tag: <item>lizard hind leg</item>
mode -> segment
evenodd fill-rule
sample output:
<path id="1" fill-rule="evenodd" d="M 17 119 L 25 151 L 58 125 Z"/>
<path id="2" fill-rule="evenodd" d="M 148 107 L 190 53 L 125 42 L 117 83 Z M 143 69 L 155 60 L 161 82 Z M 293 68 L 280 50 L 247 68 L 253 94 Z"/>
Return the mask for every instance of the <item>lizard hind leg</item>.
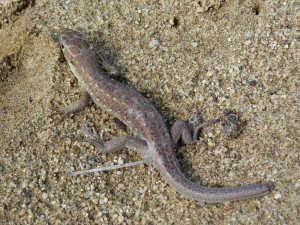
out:
<path id="1" fill-rule="evenodd" d="M 123 136 L 111 139 L 110 141 L 104 142 L 101 137 L 99 137 L 94 127 L 90 128 L 84 123 L 79 124 L 81 132 L 88 138 L 78 139 L 80 138 L 71 138 L 71 140 L 90 143 L 95 146 L 98 151 L 96 155 L 91 158 L 93 158 L 101 153 L 108 153 L 115 152 L 122 149 L 124 147 L 137 151 L 143 155 L 143 161 L 137 161 L 130 163 L 126 163 L 121 165 L 117 165 L 97 168 L 89 170 L 77 171 L 66 173 L 69 175 L 74 175 L 95 172 L 109 170 L 117 169 L 126 167 L 133 166 L 144 163 L 148 164 L 152 169 L 152 160 L 151 156 L 147 154 L 148 147 L 146 141 L 143 140 L 137 137 L 129 136 Z"/>
<path id="2" fill-rule="evenodd" d="M 199 123 L 199 111 L 197 110 L 195 114 L 194 114 L 189 118 L 188 123 L 185 122 L 181 120 L 177 120 L 172 126 L 170 130 L 170 132 L 173 142 L 174 146 L 176 146 L 180 138 L 181 138 L 185 145 L 186 144 L 193 144 L 197 142 L 199 135 L 200 130 L 207 126 L 220 121 L 222 119 L 218 119 L 210 120 L 204 123 L 200 124 Z"/>
<path id="3" fill-rule="evenodd" d="M 148 147 L 146 141 L 143 140 L 137 137 L 129 136 L 123 136 L 114 138 L 106 142 L 103 141 L 101 137 L 100 138 L 95 129 L 96 128 L 89 128 L 86 123 L 81 123 L 79 124 L 81 132 L 88 138 L 82 139 L 73 139 L 73 140 L 90 143 L 95 146 L 98 151 L 97 155 L 103 153 L 110 153 L 118 151 L 125 147 L 140 153 L 144 155 L 146 154 Z"/>

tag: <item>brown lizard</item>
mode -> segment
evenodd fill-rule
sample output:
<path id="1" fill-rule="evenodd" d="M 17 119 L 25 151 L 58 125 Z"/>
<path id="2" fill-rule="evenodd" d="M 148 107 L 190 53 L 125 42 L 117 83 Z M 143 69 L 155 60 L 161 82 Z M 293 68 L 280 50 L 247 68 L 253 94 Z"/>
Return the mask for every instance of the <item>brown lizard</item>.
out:
<path id="1" fill-rule="evenodd" d="M 264 195 L 270 192 L 270 188 L 268 183 L 261 183 L 243 186 L 223 188 L 205 187 L 191 181 L 181 172 L 178 162 L 173 151 L 174 147 L 180 138 L 187 144 L 191 144 L 197 141 L 199 131 L 204 125 L 199 125 L 194 129 L 190 129 L 188 125 L 181 120 L 176 121 L 169 131 L 162 117 L 151 103 L 144 97 L 134 90 L 112 79 L 103 72 L 97 61 L 96 55 L 80 32 L 69 29 L 62 29 L 59 33 L 60 44 L 65 57 L 73 73 L 77 78 L 84 94 L 82 99 L 66 108 L 59 110 L 59 113 L 68 114 L 82 109 L 88 105 L 89 95 L 95 104 L 100 107 L 111 113 L 127 125 L 134 134 L 134 136 L 123 136 L 115 138 L 105 143 L 93 135 L 89 134 L 89 138 L 85 140 L 92 143 L 98 148 L 100 153 L 107 153 L 117 151 L 124 147 L 134 150 L 150 158 L 154 165 L 169 184 L 179 192 L 188 197 L 203 202 L 220 202 L 245 199 Z"/>

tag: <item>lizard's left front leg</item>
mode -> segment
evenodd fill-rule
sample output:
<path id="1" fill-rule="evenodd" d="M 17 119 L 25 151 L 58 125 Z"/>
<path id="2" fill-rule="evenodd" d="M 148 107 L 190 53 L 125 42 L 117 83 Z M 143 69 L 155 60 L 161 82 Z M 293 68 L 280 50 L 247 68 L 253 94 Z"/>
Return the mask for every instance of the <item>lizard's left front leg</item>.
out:
<path id="1" fill-rule="evenodd" d="M 88 93 L 84 91 L 83 94 L 83 96 L 76 102 L 64 108 L 58 109 L 53 107 L 52 109 L 55 111 L 55 114 L 64 114 L 64 116 L 68 114 L 73 113 L 79 111 L 83 109 L 87 106 L 89 105 L 89 97 Z"/>

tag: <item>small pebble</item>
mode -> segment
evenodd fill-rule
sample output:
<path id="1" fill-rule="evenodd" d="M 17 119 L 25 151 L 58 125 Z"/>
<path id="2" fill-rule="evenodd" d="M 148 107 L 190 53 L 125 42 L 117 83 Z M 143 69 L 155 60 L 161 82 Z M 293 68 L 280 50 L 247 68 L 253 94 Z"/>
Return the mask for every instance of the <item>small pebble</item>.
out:
<path id="1" fill-rule="evenodd" d="M 250 45 L 252 43 L 250 42 L 252 41 L 249 40 L 245 41 L 244 45 L 245 44 L 246 45 Z"/>
<path id="2" fill-rule="evenodd" d="M 124 162 L 123 158 L 119 158 L 121 159 L 118 159 L 118 165 L 120 165 L 124 164 Z"/>
<path id="3" fill-rule="evenodd" d="M 250 32 L 247 32 L 246 35 L 246 37 L 250 38 L 254 35 Z"/>
<path id="4" fill-rule="evenodd" d="M 210 77 L 216 72 L 212 70 L 210 71 L 208 71 L 206 75 L 209 77 Z"/>
<path id="5" fill-rule="evenodd" d="M 42 196 L 43 199 L 47 199 L 48 198 L 48 194 L 47 193 L 43 193 Z"/>
<path id="6" fill-rule="evenodd" d="M 201 13 L 205 11 L 204 7 L 197 7 L 196 11 L 197 13 Z"/>
<path id="7" fill-rule="evenodd" d="M 159 44 L 159 41 L 154 39 L 153 38 L 149 44 L 149 47 L 152 48 Z"/>
<path id="8" fill-rule="evenodd" d="M 277 193 L 276 195 L 275 193 L 274 199 L 278 200 L 279 199 L 283 196 L 279 193 Z"/>
<path id="9" fill-rule="evenodd" d="M 192 42 L 192 47 L 194 47 L 194 48 L 198 46 L 197 42 Z"/>
<path id="10" fill-rule="evenodd" d="M 248 82 L 249 85 L 254 86 L 258 83 L 256 82 L 258 81 L 252 80 Z"/>

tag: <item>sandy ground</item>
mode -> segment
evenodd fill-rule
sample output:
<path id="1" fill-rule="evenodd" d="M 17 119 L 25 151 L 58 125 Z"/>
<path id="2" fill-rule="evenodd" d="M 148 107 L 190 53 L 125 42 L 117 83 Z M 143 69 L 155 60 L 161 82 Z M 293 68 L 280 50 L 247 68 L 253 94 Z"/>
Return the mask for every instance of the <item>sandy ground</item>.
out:
<path id="1" fill-rule="evenodd" d="M 191 1 L 80 1 L 40 0 L 36 1 L 4 0 L 0 5 L 0 155 L 1 185 L 0 224 L 235 224 L 296 224 L 300 222 L 299 114 L 299 3 L 295 1 L 263 1 L 259 0 L 241 1 L 217 0 Z M 214 125 L 204 130 L 201 140 L 195 145 L 187 146 L 182 145 L 175 151 L 184 172 L 190 179 L 206 186 L 226 187 L 266 181 L 272 185 L 272 192 L 266 196 L 247 200 L 215 204 L 204 204 L 183 197 L 167 184 L 156 170 L 152 171 L 145 165 L 95 174 L 66 177 L 65 172 L 140 160 L 139 154 L 129 151 L 100 156 L 94 161 L 88 160 L 96 151 L 90 144 L 74 142 L 64 136 L 80 137 L 78 122 L 94 123 L 105 140 L 128 133 L 119 129 L 112 121 L 112 116 L 93 105 L 78 113 L 64 117 L 51 115 L 53 107 L 65 106 L 79 99 L 81 94 L 76 79 L 71 73 L 60 51 L 57 34 L 61 27 L 75 28 L 82 31 L 97 52 L 106 55 L 113 63 L 121 68 L 122 76 L 119 80 L 135 89 L 152 101 L 170 125 L 176 118 L 187 119 L 194 110 L 201 109 L 204 120 L 218 117 L 225 109 L 237 110 L 246 124 L 241 135 L 234 139 L 227 139 L 220 131 L 220 125 Z"/>

